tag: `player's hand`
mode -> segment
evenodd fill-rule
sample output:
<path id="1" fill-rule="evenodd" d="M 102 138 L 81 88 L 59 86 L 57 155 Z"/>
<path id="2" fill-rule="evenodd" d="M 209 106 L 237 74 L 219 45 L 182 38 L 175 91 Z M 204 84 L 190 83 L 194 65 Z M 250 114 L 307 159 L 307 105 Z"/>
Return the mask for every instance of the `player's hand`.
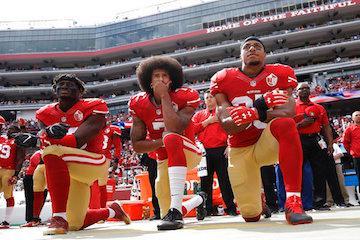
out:
<path id="1" fill-rule="evenodd" d="M 256 109 L 254 108 L 250 108 L 242 106 L 237 106 L 239 107 L 227 107 L 227 109 L 229 112 L 232 119 L 237 126 L 240 126 L 244 124 L 250 123 L 254 121 L 259 119 L 259 116 Z"/>
<path id="2" fill-rule="evenodd" d="M 215 114 L 214 116 L 210 115 L 204 122 L 203 126 L 205 126 L 205 127 L 209 125 L 214 123 L 219 122 L 219 120 L 217 116 Z"/>
<path id="3" fill-rule="evenodd" d="M 320 117 L 321 114 L 319 110 L 316 106 L 310 106 L 306 108 L 304 112 L 305 114 L 305 118 L 311 118 L 315 120 Z"/>
<path id="4" fill-rule="evenodd" d="M 161 80 L 157 80 L 152 84 L 152 88 L 154 92 L 154 95 L 159 96 L 160 98 L 165 95 L 168 94 L 170 87 L 171 82 L 169 82 L 166 84 Z"/>
<path id="5" fill-rule="evenodd" d="M 266 105 L 269 109 L 278 106 L 280 106 L 288 102 L 288 98 L 289 98 L 287 91 L 277 89 L 270 92 L 263 94 L 263 97 Z"/>
<path id="6" fill-rule="evenodd" d="M 38 139 L 38 137 L 32 134 L 28 133 L 20 133 L 16 135 L 14 137 L 16 145 L 26 148 L 31 147 L 36 147 Z"/>
<path id="7" fill-rule="evenodd" d="M 60 139 L 64 137 L 67 133 L 70 126 L 66 124 L 62 123 L 57 123 L 50 126 L 46 127 L 45 132 L 46 130 L 46 133 L 49 138 Z"/>
<path id="8" fill-rule="evenodd" d="M 9 187 L 11 185 L 17 184 L 16 183 L 18 179 L 17 176 L 13 176 L 8 179 L 8 183 Z"/>

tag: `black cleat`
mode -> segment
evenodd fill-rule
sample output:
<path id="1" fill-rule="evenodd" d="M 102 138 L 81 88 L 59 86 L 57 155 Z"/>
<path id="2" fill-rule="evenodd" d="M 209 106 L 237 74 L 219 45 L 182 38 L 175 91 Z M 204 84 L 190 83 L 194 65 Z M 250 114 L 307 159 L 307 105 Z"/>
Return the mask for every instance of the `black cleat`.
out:
<path id="1" fill-rule="evenodd" d="M 202 192 L 198 192 L 198 194 L 203 200 L 203 201 L 196 209 L 196 216 L 197 220 L 203 220 L 207 215 L 206 206 L 207 194 L 205 192 L 201 191 Z"/>
<path id="2" fill-rule="evenodd" d="M 294 225 L 312 223 L 313 221 L 312 217 L 306 214 L 303 209 L 302 206 L 301 198 L 297 196 L 293 195 L 295 196 L 288 197 L 286 200 L 285 207 L 285 213 L 286 219 L 289 224 Z"/>
<path id="3" fill-rule="evenodd" d="M 6 221 L 4 221 L 0 223 L 0 229 L 6 229 L 10 228 L 10 224 Z"/>
<path id="4" fill-rule="evenodd" d="M 157 227 L 159 231 L 164 230 L 175 230 L 183 228 L 184 223 L 183 220 L 182 213 L 176 209 L 175 208 L 171 208 L 161 221 L 161 222 Z"/>

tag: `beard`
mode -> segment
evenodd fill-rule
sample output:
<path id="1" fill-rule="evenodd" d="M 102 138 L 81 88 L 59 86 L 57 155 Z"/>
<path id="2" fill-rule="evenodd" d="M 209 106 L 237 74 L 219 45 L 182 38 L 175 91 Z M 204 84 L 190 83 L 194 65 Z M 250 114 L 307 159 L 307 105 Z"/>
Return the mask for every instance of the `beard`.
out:
<path id="1" fill-rule="evenodd" d="M 248 64 L 250 66 L 256 66 L 260 65 L 261 62 L 259 60 L 255 60 L 253 61 L 249 61 Z"/>

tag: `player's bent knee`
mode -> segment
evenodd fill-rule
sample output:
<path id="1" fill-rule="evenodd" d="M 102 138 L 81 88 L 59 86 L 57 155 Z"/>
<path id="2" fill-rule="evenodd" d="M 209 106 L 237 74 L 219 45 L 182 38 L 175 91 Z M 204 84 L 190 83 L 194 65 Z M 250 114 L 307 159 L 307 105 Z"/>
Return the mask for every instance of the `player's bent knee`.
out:
<path id="1" fill-rule="evenodd" d="M 169 167 L 176 166 L 186 166 L 186 160 L 184 152 L 184 140 L 181 135 L 174 133 L 167 133 L 163 138 L 163 142 L 166 150 L 168 154 L 168 165 Z"/>
<path id="2" fill-rule="evenodd" d="M 247 217 L 243 216 L 243 219 L 247 222 L 256 222 L 260 220 L 261 214 L 256 215 L 258 216 L 252 217 Z"/>
<path id="3" fill-rule="evenodd" d="M 279 137 L 284 135 L 289 136 L 296 135 L 298 134 L 295 122 L 292 118 L 278 118 L 271 122 L 270 130 L 275 137 Z"/>
<path id="4" fill-rule="evenodd" d="M 242 216 L 246 222 L 255 222 L 259 220 L 262 212 L 261 205 L 259 208 L 257 205 L 251 204 L 245 204 L 247 205 L 240 206 L 240 212 Z"/>
<path id="5" fill-rule="evenodd" d="M 285 129 L 296 127 L 296 125 L 294 119 L 290 118 L 279 118 L 275 119 L 272 123 L 272 126 L 274 126 Z"/>
<path id="6" fill-rule="evenodd" d="M 42 157 L 46 157 L 48 155 L 52 155 L 61 156 L 63 154 L 62 147 L 58 145 L 51 145 L 45 148 L 44 149 L 42 155 Z"/>

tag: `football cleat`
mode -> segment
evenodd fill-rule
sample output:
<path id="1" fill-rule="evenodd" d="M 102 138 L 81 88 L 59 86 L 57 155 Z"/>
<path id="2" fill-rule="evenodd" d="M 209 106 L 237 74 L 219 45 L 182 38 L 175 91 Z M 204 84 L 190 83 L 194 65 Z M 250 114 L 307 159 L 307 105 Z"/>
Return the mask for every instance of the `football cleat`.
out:
<path id="1" fill-rule="evenodd" d="M 206 216 L 207 215 L 206 206 L 207 194 L 204 192 L 202 191 L 197 194 L 203 199 L 203 202 L 197 207 L 196 208 L 196 216 L 197 220 L 203 220 Z"/>
<path id="2" fill-rule="evenodd" d="M 50 224 L 48 227 L 48 229 L 43 232 L 43 235 L 53 235 L 66 234 L 68 231 L 68 222 L 63 218 L 59 216 L 55 216 L 50 219 Z"/>
<path id="3" fill-rule="evenodd" d="M 262 211 L 261 215 L 265 216 L 263 217 L 266 218 L 270 218 L 272 214 L 270 208 L 267 206 L 266 201 L 265 194 L 263 193 L 261 194 L 262 206 Z"/>
<path id="4" fill-rule="evenodd" d="M 285 213 L 286 219 L 289 224 L 294 225 L 312 223 L 313 221 L 312 217 L 306 214 L 303 209 L 301 199 L 299 196 L 294 195 L 292 196 L 291 196 L 286 199 L 285 208 Z"/>
<path id="5" fill-rule="evenodd" d="M 4 221 L 0 223 L 0 229 L 9 229 L 10 228 L 10 224 L 6 221 Z"/>
<path id="6" fill-rule="evenodd" d="M 122 208 L 120 204 L 116 202 L 114 202 L 108 207 L 115 211 L 115 215 L 114 218 L 120 220 L 120 221 L 124 221 L 127 225 L 131 223 L 131 221 L 129 217 L 126 213 Z"/>
<path id="7" fill-rule="evenodd" d="M 41 223 L 41 221 L 34 220 L 29 222 L 28 222 L 20 226 L 21 227 L 35 227 L 40 225 Z"/>
<path id="8" fill-rule="evenodd" d="M 157 227 L 159 231 L 162 230 L 174 230 L 183 228 L 184 223 L 183 220 L 182 213 L 176 209 L 175 208 L 171 208 L 161 221 L 161 222 Z"/>

